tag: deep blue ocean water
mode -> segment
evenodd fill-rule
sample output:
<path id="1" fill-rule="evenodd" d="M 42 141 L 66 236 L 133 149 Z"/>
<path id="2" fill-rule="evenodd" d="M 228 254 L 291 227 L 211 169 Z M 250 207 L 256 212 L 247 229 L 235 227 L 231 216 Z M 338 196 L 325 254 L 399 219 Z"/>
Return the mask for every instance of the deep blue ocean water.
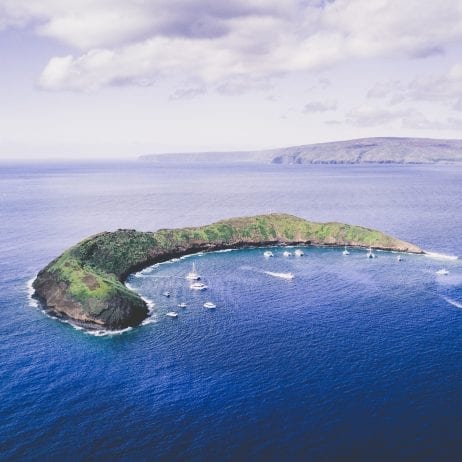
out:
<path id="1" fill-rule="evenodd" d="M 227 217 L 276 211 L 291 213 L 316 221 L 340 221 L 378 228 L 435 252 L 462 257 L 462 167 L 450 166 L 162 166 L 135 164 L 0 165 L 0 460 L 365 460 L 460 460 L 462 449 L 462 261 L 406 255 L 401 263 L 393 253 L 377 252 L 378 258 L 369 261 L 361 250 L 342 257 L 341 249 L 307 248 L 303 258 L 283 258 L 281 249 L 272 249 L 276 257 L 265 260 L 260 249 L 198 255 L 150 268 L 129 278 L 130 285 L 155 303 L 150 323 L 120 335 L 93 336 L 48 317 L 29 301 L 27 284 L 42 267 L 69 246 L 95 232 L 127 227 L 143 230 L 204 224 Z M 184 278 L 194 260 L 209 289 L 202 293 L 191 293 Z M 293 272 L 292 282 L 274 277 L 264 272 Z M 217 304 L 217 310 L 206 310 L 201 304 L 210 300 Z M 164 316 L 172 308 L 180 313 L 177 320 Z M 434 274 L 441 267 L 449 270 L 447 277 Z M 189 304 L 185 309 L 175 307 L 182 300 Z M 167 289 L 173 294 L 168 300 L 161 293 Z"/>

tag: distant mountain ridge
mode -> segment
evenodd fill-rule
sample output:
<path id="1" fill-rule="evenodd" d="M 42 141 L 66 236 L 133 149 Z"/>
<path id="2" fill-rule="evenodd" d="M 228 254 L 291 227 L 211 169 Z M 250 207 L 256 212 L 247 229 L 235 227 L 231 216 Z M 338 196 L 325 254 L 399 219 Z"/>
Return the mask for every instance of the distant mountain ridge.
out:
<path id="1" fill-rule="evenodd" d="M 140 160 L 145 161 L 181 163 L 198 162 L 212 163 L 225 162 L 245 162 L 287 164 L 350 164 L 375 163 L 421 164 L 462 162 L 462 140 L 452 140 L 421 138 L 410 138 L 376 137 L 333 142 L 321 143 L 257 151 L 207 152 L 163 154 L 153 154 L 140 156 Z"/>

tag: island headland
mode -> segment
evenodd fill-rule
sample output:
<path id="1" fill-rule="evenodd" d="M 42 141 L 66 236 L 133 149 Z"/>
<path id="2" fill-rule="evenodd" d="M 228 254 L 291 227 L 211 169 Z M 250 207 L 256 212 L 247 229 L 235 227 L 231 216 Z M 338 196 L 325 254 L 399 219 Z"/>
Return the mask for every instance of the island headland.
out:
<path id="1" fill-rule="evenodd" d="M 101 329 L 116 330 L 139 325 L 148 315 L 148 307 L 143 299 L 125 286 L 124 282 L 128 275 L 156 263 L 193 253 L 235 248 L 276 245 L 312 245 L 364 247 L 414 253 L 425 253 L 418 246 L 395 238 L 373 229 L 334 222 L 330 223 L 315 223 L 288 214 L 270 214 L 224 220 L 207 226 L 176 229 L 162 229 L 155 232 L 141 232 L 134 230 L 121 229 L 113 232 L 103 232 L 90 237 L 71 247 L 41 270 L 33 283 L 34 295 L 49 313 L 89 329 Z"/>
<path id="2" fill-rule="evenodd" d="M 269 164 L 416 164 L 457 163 L 462 162 L 462 140 L 453 140 L 418 138 L 380 137 L 329 142 L 256 151 L 214 152 L 151 154 L 140 156 L 140 160 L 161 163 L 184 163 L 199 162 L 216 164 L 217 163 L 247 162 Z"/>

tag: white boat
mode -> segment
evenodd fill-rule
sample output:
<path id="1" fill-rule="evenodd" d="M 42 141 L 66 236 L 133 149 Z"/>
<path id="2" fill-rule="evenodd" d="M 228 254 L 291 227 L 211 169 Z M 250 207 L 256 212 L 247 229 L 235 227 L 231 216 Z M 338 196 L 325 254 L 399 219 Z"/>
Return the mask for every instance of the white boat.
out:
<path id="1" fill-rule="evenodd" d="M 436 272 L 437 275 L 448 275 L 449 273 L 450 272 L 446 269 L 444 268 L 442 269 L 441 269 L 437 271 Z"/>
<path id="2" fill-rule="evenodd" d="M 189 288 L 192 290 L 200 290 L 198 291 L 206 290 L 208 287 L 204 284 L 200 282 L 195 282 L 191 284 L 190 284 Z"/>
<path id="3" fill-rule="evenodd" d="M 171 294 L 169 293 L 171 292 L 165 291 L 162 295 L 168 298 L 168 296 L 169 298 Z"/>
<path id="4" fill-rule="evenodd" d="M 345 257 L 346 256 L 350 255 L 349 250 L 348 252 L 347 247 L 346 244 L 342 253 Z"/>
<path id="5" fill-rule="evenodd" d="M 214 303 L 210 302 L 205 302 L 207 303 L 204 303 L 203 307 L 208 309 L 212 309 L 216 308 L 216 305 Z"/>
<path id="6" fill-rule="evenodd" d="M 283 254 L 284 257 L 290 257 L 292 255 L 291 252 L 287 251 L 284 251 Z"/>
<path id="7" fill-rule="evenodd" d="M 294 277 L 293 273 L 290 272 L 286 273 L 282 273 L 266 271 L 265 273 L 271 276 L 280 278 L 285 279 L 294 279 Z"/>
<path id="8" fill-rule="evenodd" d="M 402 259 L 401 255 L 398 255 L 397 257 L 397 261 L 400 262 L 402 261 Z"/>
<path id="9" fill-rule="evenodd" d="M 192 270 L 186 275 L 186 279 L 191 280 L 196 280 L 194 281 L 200 280 L 200 276 L 197 272 L 194 261 L 192 265 Z"/>
<path id="10" fill-rule="evenodd" d="M 167 311 L 166 316 L 173 318 L 177 318 L 178 317 L 178 313 L 177 313 L 173 311 L 169 312 L 168 313 Z"/>
<path id="11" fill-rule="evenodd" d="M 302 250 L 298 249 L 296 249 L 294 253 L 295 256 L 299 257 L 304 256 L 304 252 Z"/>
<path id="12" fill-rule="evenodd" d="M 266 258 L 272 257 L 274 256 L 272 252 L 270 251 L 266 251 L 263 253 L 264 257 L 268 257 Z"/>
<path id="13" fill-rule="evenodd" d="M 177 306 L 181 308 L 186 308 L 187 306 L 187 304 L 183 302 L 177 305 Z"/>
<path id="14" fill-rule="evenodd" d="M 370 247 L 369 247 L 367 255 L 367 258 L 371 258 L 369 259 L 375 258 L 375 254 L 372 252 L 372 248 Z"/>

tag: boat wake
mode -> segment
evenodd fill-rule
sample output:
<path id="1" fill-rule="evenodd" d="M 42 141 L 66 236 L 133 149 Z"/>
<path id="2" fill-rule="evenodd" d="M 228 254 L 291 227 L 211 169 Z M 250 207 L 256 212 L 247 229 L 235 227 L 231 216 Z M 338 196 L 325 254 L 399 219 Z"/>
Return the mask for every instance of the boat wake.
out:
<path id="1" fill-rule="evenodd" d="M 425 255 L 427 257 L 442 260 L 458 260 L 458 256 L 450 255 L 443 254 L 434 252 L 426 252 Z"/>
<path id="2" fill-rule="evenodd" d="M 268 271 L 264 271 L 264 273 L 270 276 L 289 280 L 294 279 L 294 275 L 291 273 L 290 272 L 286 273 L 272 272 Z"/>
<path id="3" fill-rule="evenodd" d="M 457 301 L 452 299 L 448 297 L 443 297 L 445 301 L 451 305 L 456 307 L 462 309 L 462 302 Z"/>
<path id="4" fill-rule="evenodd" d="M 267 271 L 257 268 L 250 266 L 244 265 L 246 266 L 241 266 L 239 269 L 246 271 L 251 271 L 257 273 L 268 275 L 270 276 L 288 280 L 294 279 L 294 277 L 293 273 L 289 272 L 275 272 Z"/>

